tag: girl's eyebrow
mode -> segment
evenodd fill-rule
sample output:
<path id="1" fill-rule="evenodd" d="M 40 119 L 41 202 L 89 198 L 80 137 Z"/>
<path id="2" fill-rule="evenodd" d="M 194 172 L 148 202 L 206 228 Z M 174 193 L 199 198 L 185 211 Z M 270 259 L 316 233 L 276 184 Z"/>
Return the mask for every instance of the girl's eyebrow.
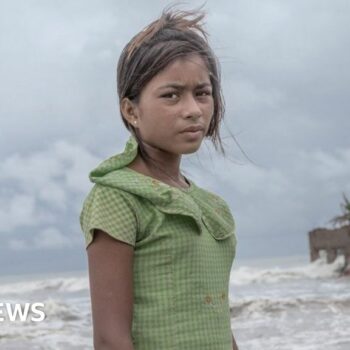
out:
<path id="1" fill-rule="evenodd" d="M 160 86 L 157 90 L 159 90 L 167 88 L 171 88 L 184 89 L 186 85 L 173 82 L 175 83 L 171 83 Z M 200 88 L 209 87 L 213 86 L 210 84 L 212 83 L 205 82 L 197 84 L 196 88 Z"/>

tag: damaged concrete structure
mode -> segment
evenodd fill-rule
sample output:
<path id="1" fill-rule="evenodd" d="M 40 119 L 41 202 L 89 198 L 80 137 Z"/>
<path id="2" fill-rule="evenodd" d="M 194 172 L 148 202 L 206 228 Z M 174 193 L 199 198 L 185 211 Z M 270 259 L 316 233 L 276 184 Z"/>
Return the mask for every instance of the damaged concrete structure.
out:
<path id="1" fill-rule="evenodd" d="M 327 254 L 327 263 L 332 263 L 337 257 L 339 255 L 343 254 L 345 258 L 345 265 L 350 267 L 350 224 L 342 227 L 334 229 L 318 228 L 311 231 L 309 233 L 310 260 L 313 261 L 319 258 L 321 256 L 319 254 L 320 250 L 325 250 Z"/>

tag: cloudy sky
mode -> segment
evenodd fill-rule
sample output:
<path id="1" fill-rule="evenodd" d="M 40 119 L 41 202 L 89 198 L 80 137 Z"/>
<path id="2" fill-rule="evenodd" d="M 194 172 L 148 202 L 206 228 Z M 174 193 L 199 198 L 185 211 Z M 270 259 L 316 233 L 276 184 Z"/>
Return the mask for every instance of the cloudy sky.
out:
<path id="1" fill-rule="evenodd" d="M 350 3 L 346 0 L 295 0 L 235 1 L 208 0 L 204 6 L 208 14 L 206 24 L 212 46 L 221 62 L 223 86 L 226 103 L 226 116 L 221 131 L 226 145 L 227 157 L 221 157 L 207 141 L 197 154 L 184 157 L 182 168 L 196 184 L 220 194 L 229 204 L 236 221 L 237 247 L 237 260 L 266 257 L 308 254 L 308 231 L 316 227 L 329 225 L 328 220 L 341 212 L 342 191 L 350 195 L 349 84 L 350 40 L 349 29 Z M 88 179 L 88 172 L 104 159 L 123 150 L 128 135 L 119 115 L 115 78 L 116 64 L 121 50 L 131 37 L 159 15 L 168 1 L 134 1 L 132 6 L 126 1 L 98 0 L 53 1 L 16 0 L 0 2 L 0 215 L 2 243 L 0 247 L 0 275 L 84 269 L 86 265 L 86 253 L 78 219 L 82 202 L 92 185 Z M 204 1 L 192 1 L 186 8 L 201 5 Z"/>

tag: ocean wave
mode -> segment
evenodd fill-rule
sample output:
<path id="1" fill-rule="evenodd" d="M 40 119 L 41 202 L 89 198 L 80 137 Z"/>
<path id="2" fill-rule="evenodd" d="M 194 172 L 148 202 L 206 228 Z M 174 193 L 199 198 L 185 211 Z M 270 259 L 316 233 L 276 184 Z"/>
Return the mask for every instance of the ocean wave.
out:
<path id="1" fill-rule="evenodd" d="M 89 282 L 87 277 L 71 277 L 67 278 L 62 277 L 58 278 L 52 278 L 48 279 L 34 280 L 22 282 L 14 282 L 0 285 L 0 296 L 5 295 L 22 295 L 30 293 L 32 294 L 40 292 L 47 292 L 51 291 L 58 292 L 67 292 L 71 293 L 85 291 L 89 289 Z"/>
<path id="2" fill-rule="evenodd" d="M 260 268 L 243 266 L 233 270 L 231 273 L 231 285 L 244 285 L 254 283 L 277 283 L 286 280 L 305 279 L 303 278 L 312 279 L 334 278 L 340 276 L 340 272 L 344 264 L 344 257 L 339 255 L 334 262 L 329 265 L 324 257 L 309 263 L 309 264 L 291 267 L 278 267 Z"/>
<path id="3" fill-rule="evenodd" d="M 257 299 L 251 298 L 243 298 L 234 302 L 230 302 L 230 311 L 232 317 L 243 316 L 252 316 L 256 315 L 260 317 L 263 314 L 275 313 L 293 310 L 303 311 L 306 312 L 314 310 L 321 310 L 336 313 L 350 313 L 350 297 L 344 297 L 340 298 L 332 297 L 322 297 L 312 296 L 310 297 L 288 298 L 261 298 Z"/>
<path id="4" fill-rule="evenodd" d="M 72 303 L 69 303 L 55 300 L 50 298 L 43 302 L 45 305 L 44 309 L 46 317 L 52 319 L 59 319 L 63 321 L 73 321 L 78 320 L 84 317 L 84 316 L 78 308 L 74 306 L 72 306 Z"/>

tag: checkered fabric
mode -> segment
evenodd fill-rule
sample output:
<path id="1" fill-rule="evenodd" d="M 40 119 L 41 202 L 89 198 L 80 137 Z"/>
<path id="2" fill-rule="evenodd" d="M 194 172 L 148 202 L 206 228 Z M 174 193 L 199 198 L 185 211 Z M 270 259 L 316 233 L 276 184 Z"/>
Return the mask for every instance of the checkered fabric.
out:
<path id="1" fill-rule="evenodd" d="M 189 178 L 190 188 L 182 189 L 173 187 L 126 167 L 137 156 L 137 142 L 131 135 L 123 152 L 106 160 L 89 173 L 89 178 L 94 184 L 84 202 L 80 217 L 81 226 L 85 237 L 86 247 L 92 242 L 94 229 L 99 228 L 115 238 L 134 246 L 134 298 L 132 336 L 135 350 L 232 350 L 232 342 L 228 294 L 230 273 L 236 250 L 235 223 L 227 203 L 219 196 L 199 187 Z"/>

